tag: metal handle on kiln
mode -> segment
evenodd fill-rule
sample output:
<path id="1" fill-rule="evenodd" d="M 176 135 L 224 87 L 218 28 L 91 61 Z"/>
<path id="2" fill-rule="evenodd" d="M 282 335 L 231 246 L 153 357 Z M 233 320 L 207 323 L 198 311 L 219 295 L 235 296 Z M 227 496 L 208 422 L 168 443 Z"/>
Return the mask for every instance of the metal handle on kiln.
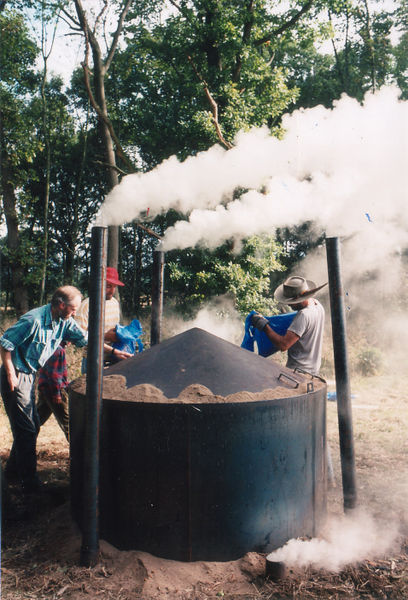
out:
<path id="1" fill-rule="evenodd" d="M 294 389 L 297 389 L 295 388 L 299 387 L 299 382 L 293 378 L 288 375 L 284 373 L 280 373 L 278 377 L 278 380 L 281 379 L 282 376 L 285 377 L 292 382 L 295 383 Z"/>

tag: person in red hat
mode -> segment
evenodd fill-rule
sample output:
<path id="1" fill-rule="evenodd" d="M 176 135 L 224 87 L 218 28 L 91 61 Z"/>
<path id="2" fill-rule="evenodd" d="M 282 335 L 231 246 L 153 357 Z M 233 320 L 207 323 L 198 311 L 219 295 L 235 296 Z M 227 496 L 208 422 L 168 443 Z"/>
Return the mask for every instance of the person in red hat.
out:
<path id="1" fill-rule="evenodd" d="M 104 330 L 105 334 L 117 325 L 120 321 L 120 306 L 118 300 L 114 297 L 117 286 L 122 286 L 126 285 L 119 279 L 118 271 L 113 267 L 107 267 L 106 274 L 105 310 L 105 317 Z M 89 298 L 85 298 L 77 312 L 76 321 L 83 330 L 88 330 L 89 304 Z M 112 348 L 109 352 L 105 352 L 105 360 L 107 361 L 111 358 L 115 357 L 115 361 L 127 358 L 131 355 L 119 351 Z M 86 358 L 82 366 L 82 373 L 86 372 Z"/>

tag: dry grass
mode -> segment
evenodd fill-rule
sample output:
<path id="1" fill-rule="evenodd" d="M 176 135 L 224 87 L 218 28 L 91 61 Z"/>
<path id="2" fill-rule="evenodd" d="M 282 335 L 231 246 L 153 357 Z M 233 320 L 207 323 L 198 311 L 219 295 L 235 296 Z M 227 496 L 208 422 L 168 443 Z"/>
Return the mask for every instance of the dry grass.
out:
<path id="1" fill-rule="evenodd" d="M 398 523 L 400 534 L 397 543 L 388 554 L 362 558 L 361 562 L 345 566 L 337 573 L 311 567 L 291 568 L 284 580 L 274 582 L 259 576 L 252 580 L 253 594 L 229 593 L 228 587 L 214 584 L 212 593 L 198 581 L 193 590 L 180 589 L 177 596 L 164 593 L 153 598 L 176 598 L 192 600 L 206 600 L 220 598 L 232 600 L 247 599 L 281 600 L 292 599 L 331 599 L 336 600 L 352 598 L 401 600 L 408 598 L 408 512 L 407 508 L 408 490 L 408 375 L 388 374 L 367 378 L 354 376 L 352 380 L 354 434 L 359 504 L 367 509 L 374 518 L 382 522 L 386 519 Z M 124 573 L 118 566 L 112 568 L 104 559 L 95 569 L 86 569 L 78 566 L 78 556 L 65 547 L 72 534 L 69 514 L 68 467 L 68 445 L 55 421 L 52 417 L 41 430 L 38 440 L 39 466 L 42 477 L 57 487 L 58 494 L 28 514 L 24 514 L 25 507 L 16 498 L 16 508 L 21 511 L 21 519 L 5 523 L 3 535 L 2 599 L 7 600 L 45 600 L 99 598 L 121 600 L 150 599 L 141 593 L 141 580 L 131 588 L 126 585 Z M 337 486 L 328 493 L 329 514 L 340 515 L 342 511 L 342 494 L 336 402 L 328 402 L 328 436 L 331 447 Z M 3 407 L 0 407 L 1 456 L 3 463 L 8 454 L 12 439 Z M 329 380 L 329 389 L 334 386 Z"/>

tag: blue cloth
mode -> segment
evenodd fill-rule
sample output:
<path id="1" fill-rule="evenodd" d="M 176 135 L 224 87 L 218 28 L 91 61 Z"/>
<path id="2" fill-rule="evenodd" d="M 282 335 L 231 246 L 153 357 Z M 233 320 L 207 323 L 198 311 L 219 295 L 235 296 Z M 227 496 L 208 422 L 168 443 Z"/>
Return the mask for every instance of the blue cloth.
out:
<path id="1" fill-rule="evenodd" d="M 132 354 L 136 353 L 136 344 L 138 348 L 138 352 L 142 352 L 144 347 L 140 337 L 144 333 L 139 320 L 135 319 L 127 326 L 116 325 L 115 330 L 118 341 L 113 344 L 113 348 Z"/>
<path id="2" fill-rule="evenodd" d="M 257 314 L 256 311 L 251 311 L 247 316 L 245 322 L 245 329 L 244 338 L 240 346 L 252 352 L 254 351 L 254 343 L 257 342 L 258 352 L 261 356 L 266 357 L 278 351 L 278 349 L 262 330 L 261 332 L 251 324 L 252 315 Z M 275 332 L 282 336 L 286 333 L 297 312 L 291 312 L 289 313 L 284 313 L 265 318 L 267 319 L 270 326 Z"/>
<path id="3" fill-rule="evenodd" d="M 14 325 L 7 329 L 0 339 L 0 345 L 6 350 L 11 352 L 12 361 L 16 369 L 25 373 L 34 373 L 47 362 L 60 344 L 62 340 L 70 341 L 79 347 L 87 346 L 87 335 L 77 324 L 74 318 L 52 320 L 51 305 L 48 304 L 25 313 Z"/>
<path id="4" fill-rule="evenodd" d="M 337 400 L 337 395 L 336 391 L 331 391 L 333 392 L 327 392 L 327 397 L 328 401 L 336 402 Z M 351 394 L 350 397 L 351 399 L 355 399 L 357 397 L 355 394 Z"/>

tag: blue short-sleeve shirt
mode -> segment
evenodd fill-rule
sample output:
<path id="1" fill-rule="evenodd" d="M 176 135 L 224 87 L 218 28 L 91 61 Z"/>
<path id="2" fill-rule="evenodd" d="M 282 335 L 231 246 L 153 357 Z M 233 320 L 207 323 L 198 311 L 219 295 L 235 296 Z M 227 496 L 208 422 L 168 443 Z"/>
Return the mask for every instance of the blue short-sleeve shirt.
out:
<path id="1" fill-rule="evenodd" d="M 0 339 L 0 345 L 6 350 L 11 352 L 12 359 L 15 369 L 27 373 L 35 373 L 52 355 L 62 340 L 69 341 L 79 347 L 87 346 L 87 333 L 83 331 L 72 316 L 65 320 L 60 318 L 53 320 L 51 310 L 51 305 L 49 304 L 28 312 L 6 331 Z"/>

